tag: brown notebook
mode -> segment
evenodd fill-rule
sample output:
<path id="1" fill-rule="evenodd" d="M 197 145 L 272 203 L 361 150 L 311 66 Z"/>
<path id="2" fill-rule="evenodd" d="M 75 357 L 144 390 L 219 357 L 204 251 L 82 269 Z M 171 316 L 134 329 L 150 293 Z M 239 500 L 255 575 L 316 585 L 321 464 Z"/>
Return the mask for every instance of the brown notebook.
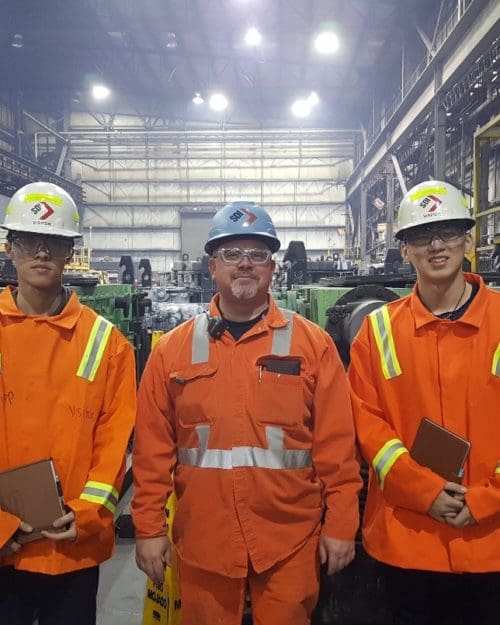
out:
<path id="1" fill-rule="evenodd" d="M 431 470 L 451 482 L 460 483 L 463 476 L 463 468 L 471 446 L 469 441 L 425 417 L 421 420 L 410 454 L 415 461 Z"/>
<path id="2" fill-rule="evenodd" d="M 40 534 L 41 530 L 57 531 L 52 525 L 54 521 L 66 513 L 62 500 L 62 495 L 52 460 L 45 459 L 0 472 L 0 508 L 17 516 L 33 527 L 33 532 L 28 534 L 19 531 L 15 537 L 16 542 L 24 543 L 43 538 Z"/>

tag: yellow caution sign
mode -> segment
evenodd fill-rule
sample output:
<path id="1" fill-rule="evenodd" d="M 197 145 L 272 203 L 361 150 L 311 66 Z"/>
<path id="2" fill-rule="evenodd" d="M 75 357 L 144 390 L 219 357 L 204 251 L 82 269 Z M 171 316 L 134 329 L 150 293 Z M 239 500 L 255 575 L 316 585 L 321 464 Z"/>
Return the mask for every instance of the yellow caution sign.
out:
<path id="1" fill-rule="evenodd" d="M 144 605 L 142 625 L 180 625 L 181 621 L 181 603 L 177 571 L 177 562 L 175 550 L 172 548 L 172 555 L 171 566 L 166 567 L 164 582 L 158 585 L 153 583 L 149 578 L 147 582 Z M 168 499 L 166 507 L 166 513 L 169 529 L 168 534 L 170 539 L 172 539 L 171 531 L 173 519 L 177 505 L 177 500 L 174 492 Z"/>

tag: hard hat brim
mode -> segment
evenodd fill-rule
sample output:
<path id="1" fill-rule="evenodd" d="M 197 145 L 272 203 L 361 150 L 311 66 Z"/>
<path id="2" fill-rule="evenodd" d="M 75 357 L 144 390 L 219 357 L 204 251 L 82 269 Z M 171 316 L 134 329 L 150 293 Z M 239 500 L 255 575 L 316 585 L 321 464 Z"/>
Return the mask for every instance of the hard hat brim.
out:
<path id="1" fill-rule="evenodd" d="M 272 253 L 277 252 L 280 248 L 281 243 L 278 239 L 266 233 L 250 233 L 246 234 L 222 235 L 212 239 L 205 244 L 204 250 L 208 255 L 212 255 L 215 249 L 224 243 L 232 240 L 243 239 L 255 239 L 260 240 L 268 246 Z"/>
<path id="2" fill-rule="evenodd" d="M 55 236 L 67 238 L 78 238 L 83 236 L 80 232 L 73 231 L 55 228 L 51 228 L 50 230 L 44 229 L 34 229 L 34 226 L 28 226 L 18 223 L 10 223 L 6 225 L 0 225 L 0 228 L 10 231 L 23 232 L 45 236 Z"/>

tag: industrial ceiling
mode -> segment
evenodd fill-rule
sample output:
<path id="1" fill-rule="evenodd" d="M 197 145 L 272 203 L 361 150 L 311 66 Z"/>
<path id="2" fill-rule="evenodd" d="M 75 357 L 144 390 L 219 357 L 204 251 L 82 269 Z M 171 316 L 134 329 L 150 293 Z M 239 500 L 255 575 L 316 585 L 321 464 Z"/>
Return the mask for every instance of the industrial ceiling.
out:
<path id="1" fill-rule="evenodd" d="M 105 105 L 111 112 L 129 108 L 151 120 L 163 117 L 172 125 L 220 121 L 205 107 L 196 107 L 191 100 L 196 92 L 206 97 L 216 89 L 224 91 L 231 103 L 222 120 L 228 126 L 289 126 L 298 123 L 291 120 L 290 107 L 292 100 L 313 90 L 319 94 L 320 101 L 313 114 L 303 125 L 337 128 L 359 127 L 359 121 L 369 115 L 372 99 L 399 82 L 404 41 L 407 64 L 424 49 L 415 28 L 415 24 L 431 36 L 441 3 L 436 0 L 235 0 L 119 0 L 3 0 L 0 9 L 0 91 L 11 100 L 22 97 L 22 106 L 34 111 L 63 110 L 69 101 L 73 109 L 93 109 L 87 91 L 93 79 L 103 81 L 113 90 L 113 99 Z M 338 33 L 340 44 L 338 52 L 330 56 L 322 56 L 313 51 L 313 36 L 326 27 Z M 243 41 L 244 31 L 251 26 L 259 27 L 263 37 L 261 46 L 250 48 Z"/>

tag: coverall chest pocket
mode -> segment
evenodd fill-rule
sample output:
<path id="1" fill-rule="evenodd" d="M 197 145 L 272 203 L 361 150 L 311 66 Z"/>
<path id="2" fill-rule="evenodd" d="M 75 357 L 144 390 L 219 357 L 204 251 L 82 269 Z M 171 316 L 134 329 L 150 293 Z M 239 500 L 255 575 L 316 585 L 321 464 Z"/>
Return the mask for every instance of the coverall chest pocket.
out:
<path id="1" fill-rule="evenodd" d="M 255 392 L 256 417 L 263 424 L 290 427 L 294 427 L 303 423 L 308 411 L 305 403 L 304 382 L 300 375 L 281 374 L 260 369 L 256 375 Z"/>
<path id="2" fill-rule="evenodd" d="M 218 367 L 204 363 L 199 365 L 194 365 L 188 368 L 174 372 L 170 376 L 170 382 L 172 397 L 175 404 L 175 411 L 181 426 L 190 426 L 202 423 L 213 423 L 217 417 L 218 404 L 215 377 Z"/>

